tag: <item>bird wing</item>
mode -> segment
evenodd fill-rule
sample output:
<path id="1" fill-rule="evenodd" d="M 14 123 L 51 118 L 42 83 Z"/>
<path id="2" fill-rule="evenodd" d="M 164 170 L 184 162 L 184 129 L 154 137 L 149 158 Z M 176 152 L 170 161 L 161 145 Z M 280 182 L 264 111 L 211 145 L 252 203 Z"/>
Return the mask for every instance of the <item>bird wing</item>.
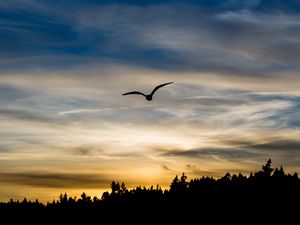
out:
<path id="1" fill-rule="evenodd" d="M 166 83 L 156 86 L 153 90 L 151 94 L 152 95 L 160 88 L 169 84 L 172 84 L 174 82 L 170 82 Z"/>
<path id="2" fill-rule="evenodd" d="M 126 95 L 136 94 L 145 96 L 146 95 L 138 91 L 131 91 L 133 92 L 129 92 L 122 94 L 123 96 Z"/>

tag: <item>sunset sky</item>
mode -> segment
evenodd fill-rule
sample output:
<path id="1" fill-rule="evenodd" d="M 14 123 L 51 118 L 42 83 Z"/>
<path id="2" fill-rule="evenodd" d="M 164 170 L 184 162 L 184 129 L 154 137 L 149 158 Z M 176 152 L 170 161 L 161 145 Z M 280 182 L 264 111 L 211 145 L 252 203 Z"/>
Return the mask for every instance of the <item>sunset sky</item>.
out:
<path id="1" fill-rule="evenodd" d="M 31 0 L 0 0 L 0 201 L 27 198 L 49 201 L 65 192 L 75 196 L 83 192 L 100 197 L 104 190 L 109 190 L 112 180 L 123 181 L 129 186 L 158 184 L 167 189 L 175 175 L 185 172 L 189 178 L 204 176 L 220 177 L 226 172 L 247 174 L 258 169 L 271 157 L 274 166 L 284 166 L 287 172 L 300 172 L 300 2 L 296 0 L 211 0 L 161 1 Z M 141 96 L 122 96 L 122 93 L 136 90 L 149 93 L 156 85 L 171 81 L 175 82 L 158 90 L 150 103 Z"/>

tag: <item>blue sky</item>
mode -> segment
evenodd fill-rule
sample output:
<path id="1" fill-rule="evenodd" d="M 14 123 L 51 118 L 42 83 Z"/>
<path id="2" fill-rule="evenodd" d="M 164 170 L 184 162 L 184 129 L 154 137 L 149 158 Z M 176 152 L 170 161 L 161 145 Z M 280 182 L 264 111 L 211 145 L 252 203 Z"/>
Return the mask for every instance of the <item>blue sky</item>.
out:
<path id="1" fill-rule="evenodd" d="M 299 9 L 297 1 L 235 1 L 228 1 L 92 1 L 4 1 L 1 5 L 1 56 L 6 59 L 1 65 L 1 70 L 28 70 L 38 68 L 56 70 L 71 68 L 75 66 L 108 61 L 127 65 L 148 67 L 156 69 L 175 70 L 215 71 L 247 73 L 267 73 L 271 70 L 298 69 L 296 57 L 299 51 L 294 43 L 299 35 L 299 25 L 297 21 Z M 246 52 L 250 56 L 240 55 L 235 51 Z M 199 58 L 206 57 L 205 61 Z M 256 58 L 251 55 L 261 56 Z"/>
<path id="2" fill-rule="evenodd" d="M 295 0 L 268 0 L 158 1 L 55 1 L 16 0 L 0 2 L 0 169 L 1 195 L 4 200 L 11 198 L 32 197 L 38 192 L 41 199 L 48 200 L 65 191 L 76 194 L 85 190 L 95 194 L 100 189 L 107 190 L 112 179 L 121 179 L 131 186 L 157 184 L 168 186 L 168 181 L 184 171 L 192 177 L 206 175 L 220 176 L 227 171 L 247 173 L 258 168 L 270 157 L 279 165 L 285 166 L 289 171 L 300 171 L 299 147 L 300 101 L 299 53 L 300 49 L 300 2 Z M 150 103 L 138 96 L 120 96 L 125 92 L 132 90 L 150 92 L 155 85 L 170 81 L 175 83 L 161 89 Z"/>

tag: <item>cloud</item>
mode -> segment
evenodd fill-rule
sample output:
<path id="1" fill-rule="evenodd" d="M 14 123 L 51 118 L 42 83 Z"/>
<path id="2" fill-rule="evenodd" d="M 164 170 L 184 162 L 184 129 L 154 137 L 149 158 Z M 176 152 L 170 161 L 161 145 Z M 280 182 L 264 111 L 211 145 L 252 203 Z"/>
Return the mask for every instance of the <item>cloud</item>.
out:
<path id="1" fill-rule="evenodd" d="M 288 139 L 276 139 L 272 140 L 266 139 L 264 143 L 258 144 L 256 140 L 250 141 L 245 141 L 237 139 L 229 140 L 224 140 L 219 143 L 219 145 L 226 144 L 222 147 L 208 148 L 201 148 L 185 150 L 181 150 L 177 149 L 173 150 L 165 150 L 159 154 L 163 157 L 172 157 L 187 158 L 196 159 L 194 158 L 203 159 L 212 159 L 218 161 L 245 162 L 253 160 L 258 160 L 262 161 L 268 158 L 272 158 L 277 161 L 281 161 L 287 163 L 291 165 L 297 165 L 299 158 L 298 156 L 300 151 L 300 143 L 298 140 Z M 190 165 L 187 169 L 193 169 Z"/>
<path id="2" fill-rule="evenodd" d="M 100 32 L 104 30 L 115 35 L 118 45 L 117 49 L 130 48 L 132 53 L 121 59 L 117 52 L 113 49 L 114 58 L 126 64 L 134 65 L 133 63 L 160 69 L 179 70 L 240 74 L 263 75 L 293 68 L 298 69 L 295 59 L 292 55 L 279 58 L 283 53 L 289 53 L 278 45 L 294 45 L 300 42 L 294 42 L 286 34 L 293 30 L 295 26 L 299 26 L 297 16 L 266 15 L 251 11 L 238 11 L 231 14 L 226 10 L 206 13 L 200 6 L 186 5 L 182 6 L 185 10 L 177 10 L 176 6 L 166 7 L 162 5 L 145 8 L 134 6 L 115 6 L 99 7 L 80 14 L 81 26 L 93 29 Z M 258 23 L 256 17 L 268 18 L 269 24 Z M 117 24 L 113 15 L 118 14 Z M 284 23 L 276 23 L 284 20 Z M 90 15 L 94 15 L 92 20 Z M 274 54 L 269 54 L 270 50 Z M 143 58 L 145 54 L 147 59 Z M 159 58 L 160 62 L 155 59 Z M 122 40 L 118 39 L 122 36 Z"/>
<path id="3" fill-rule="evenodd" d="M 297 152 L 296 153 L 300 152 L 300 141 L 296 140 L 288 140 L 284 139 L 282 140 L 276 140 L 274 141 L 261 144 L 253 144 L 248 146 L 249 148 L 254 149 L 264 150 L 273 151 L 293 152 Z"/>
<path id="4" fill-rule="evenodd" d="M 214 174 L 209 171 L 200 169 L 197 165 L 191 164 L 186 164 L 186 169 L 185 167 L 187 174 L 191 175 L 195 175 L 200 176 L 198 175 L 207 176 L 211 176 Z"/>
<path id="5" fill-rule="evenodd" d="M 169 171 L 171 170 L 169 167 L 164 164 L 163 163 L 162 167 L 164 170 Z"/>
<path id="6" fill-rule="evenodd" d="M 22 89 L 9 85 L 1 85 L 0 83 L 0 101 L 3 105 L 3 103 L 7 103 L 12 101 L 21 100 L 29 97 L 32 96 L 33 93 L 31 91 Z"/>
<path id="7" fill-rule="evenodd" d="M 121 4 L 117 2 L 113 4 L 94 4 L 78 1 L 76 5 L 68 3 L 49 7 L 51 3 L 47 1 L 40 3 L 36 1 L 29 1 L 28 3 L 2 4 L 2 12 L 4 16 L 1 29 L 4 38 L 0 42 L 2 49 L 2 58 L 6 59 L 0 65 L 1 70 L 6 70 L 17 69 L 45 68 L 54 70 L 70 68 L 80 65 L 111 62 L 136 67 L 145 67 L 169 71 L 190 71 L 259 76 L 288 71 L 294 73 L 300 70 L 297 61 L 299 41 L 298 23 L 299 19 L 297 14 L 275 14 L 265 9 L 265 1 L 216 1 L 212 3 L 191 1 L 183 3 L 179 1 L 175 5 L 168 1 L 161 3 L 157 2 L 150 4 Z M 296 2 L 290 1 L 286 3 L 280 3 L 283 9 L 295 11 Z M 271 8 L 275 11 L 280 8 L 276 7 L 277 3 L 273 3 Z"/>
<path id="8" fill-rule="evenodd" d="M 258 153 L 252 152 L 239 149 L 233 149 L 227 148 L 229 149 L 223 148 L 211 148 L 207 149 L 195 149 L 183 151 L 181 150 L 174 150 L 168 151 L 162 154 L 162 156 L 173 157 L 177 157 L 198 158 L 212 158 L 219 161 L 226 160 L 236 160 L 238 161 L 242 159 L 258 158 L 261 155 Z"/>
<path id="9" fill-rule="evenodd" d="M 74 151 L 79 152 L 77 153 L 83 156 L 88 156 L 92 154 L 92 152 L 91 148 L 84 146 L 80 146 L 74 149 L 76 150 Z"/>
<path id="10" fill-rule="evenodd" d="M 39 115 L 38 113 L 30 112 L 24 110 L 6 109 L 0 109 L 0 116 L 8 118 L 12 118 L 16 119 L 29 121 L 33 122 L 44 123 L 51 123 L 55 121 L 49 117 L 45 117 L 44 115 Z"/>
<path id="11" fill-rule="evenodd" d="M 297 14 L 299 13 L 300 9 L 300 5 L 298 1 L 296 0 L 290 0 L 284 1 L 280 0 L 277 0 L 273 1 L 260 1 L 255 7 L 255 9 L 260 11 L 278 14 L 284 13 Z"/>
<path id="12" fill-rule="evenodd" d="M 29 173 L 5 173 L 1 172 L 0 175 L 0 181 L 6 183 L 18 185 L 26 185 L 38 187 L 55 188 L 96 188 L 107 187 L 111 180 L 107 176 L 103 175 L 79 173 L 39 173 L 35 172 Z"/>

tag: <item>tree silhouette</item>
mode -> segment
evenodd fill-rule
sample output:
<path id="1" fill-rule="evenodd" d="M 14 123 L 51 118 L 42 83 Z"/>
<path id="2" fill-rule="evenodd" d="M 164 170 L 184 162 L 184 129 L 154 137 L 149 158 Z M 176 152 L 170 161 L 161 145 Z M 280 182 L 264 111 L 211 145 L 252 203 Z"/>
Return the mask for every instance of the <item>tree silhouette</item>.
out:
<path id="1" fill-rule="evenodd" d="M 172 182 L 170 187 L 170 191 L 173 192 L 182 193 L 186 191 L 188 187 L 187 176 L 186 177 L 184 173 L 183 173 L 181 177 L 180 178 L 179 180 L 177 175 L 176 175 Z"/>
<path id="2" fill-rule="evenodd" d="M 271 163 L 272 163 L 271 159 L 269 159 L 266 164 L 262 166 L 262 169 L 263 173 L 266 177 L 270 177 L 274 169 L 272 168 L 271 167 Z"/>
<path id="3" fill-rule="evenodd" d="M 239 173 L 239 175 L 227 173 L 222 177 L 218 179 L 211 177 L 205 177 L 195 178 L 188 181 L 187 176 L 183 173 L 179 179 L 177 175 L 172 181 L 169 189 L 162 190 L 160 186 L 151 186 L 148 188 L 139 186 L 132 189 L 127 189 L 124 182 L 111 181 L 111 192 L 107 191 L 103 193 L 101 198 L 88 196 L 84 191 L 80 198 L 70 197 L 66 193 L 60 194 L 58 200 L 43 204 L 36 200 L 32 202 L 25 198 L 21 201 L 10 199 L 10 202 L 0 202 L 0 213 L 7 215 L 23 213 L 30 218 L 36 218 L 39 214 L 45 218 L 65 218 L 68 225 L 74 217 L 73 223 L 78 222 L 75 218 L 82 218 L 83 223 L 87 223 L 88 219 L 97 218 L 104 222 L 105 218 L 115 222 L 119 219 L 120 222 L 129 221 L 140 216 L 148 218 L 148 222 L 153 218 L 165 218 L 167 222 L 176 221 L 183 219 L 183 223 L 187 223 L 185 215 L 201 215 L 198 217 L 199 222 L 207 220 L 211 223 L 220 219 L 224 224 L 224 221 L 231 222 L 235 219 L 240 222 L 245 220 L 237 220 L 237 218 L 246 218 L 253 223 L 257 220 L 269 222 L 284 218 L 285 222 L 297 219 L 298 208 L 293 206 L 298 204 L 300 200 L 300 181 L 297 173 L 292 174 L 286 174 L 282 166 L 279 169 L 271 167 L 272 160 L 270 158 L 259 172 L 251 173 L 248 177 Z M 236 212 L 234 218 L 232 212 Z"/>

